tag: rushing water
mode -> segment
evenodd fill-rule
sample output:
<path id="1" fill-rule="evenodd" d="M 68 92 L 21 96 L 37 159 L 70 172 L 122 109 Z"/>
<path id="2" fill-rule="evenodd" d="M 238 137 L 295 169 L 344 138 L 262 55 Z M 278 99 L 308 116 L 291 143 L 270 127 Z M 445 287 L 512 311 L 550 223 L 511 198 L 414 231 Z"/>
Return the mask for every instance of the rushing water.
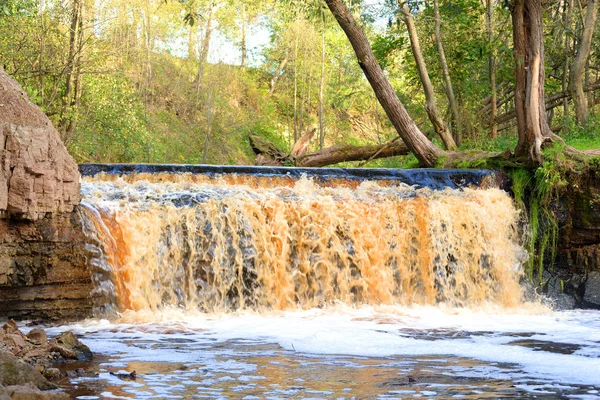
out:
<path id="1" fill-rule="evenodd" d="M 520 283 L 526 254 L 519 242 L 519 213 L 506 193 L 496 188 L 417 189 L 398 182 L 269 178 L 227 175 L 219 178 L 185 174 L 134 174 L 125 177 L 102 175 L 84 180 L 82 215 L 96 287 L 94 294 L 98 319 L 52 330 L 74 329 L 99 357 L 86 367 L 98 370 L 99 376 L 65 380 L 62 385 L 74 396 L 85 398 L 279 398 L 550 397 L 594 398 L 600 394 L 600 313 L 579 311 L 555 313 L 538 302 L 526 302 Z M 134 381 L 110 374 L 120 370 L 139 374 Z"/>

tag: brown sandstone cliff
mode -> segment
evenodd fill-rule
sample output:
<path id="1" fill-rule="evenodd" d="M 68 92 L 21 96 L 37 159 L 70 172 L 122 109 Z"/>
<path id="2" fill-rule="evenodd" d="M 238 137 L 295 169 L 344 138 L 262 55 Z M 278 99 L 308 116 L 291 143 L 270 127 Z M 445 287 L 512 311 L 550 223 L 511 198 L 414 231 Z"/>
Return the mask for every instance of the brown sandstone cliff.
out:
<path id="1" fill-rule="evenodd" d="M 30 102 L 26 94 L 17 82 L 0 69 L 0 216 L 5 217 L 12 217 L 35 220 L 51 213 L 71 212 L 81 199 L 80 192 L 79 175 L 77 165 L 68 153 L 51 121 L 37 106 Z"/>
<path id="2" fill-rule="evenodd" d="M 71 319 L 91 316 L 91 275 L 84 251 L 82 228 L 74 208 L 81 199 L 78 167 L 67 151 L 51 122 L 39 108 L 29 101 L 27 96 L 17 82 L 0 69 L 0 319 L 7 317 L 38 319 Z"/>

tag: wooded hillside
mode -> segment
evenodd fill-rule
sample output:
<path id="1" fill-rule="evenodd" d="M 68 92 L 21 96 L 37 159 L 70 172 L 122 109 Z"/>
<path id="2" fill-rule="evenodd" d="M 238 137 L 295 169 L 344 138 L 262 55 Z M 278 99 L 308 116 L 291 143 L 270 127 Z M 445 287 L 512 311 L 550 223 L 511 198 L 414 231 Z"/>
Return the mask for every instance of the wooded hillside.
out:
<path id="1" fill-rule="evenodd" d="M 254 156 L 248 138 L 253 135 L 267 139 L 288 155 L 304 132 L 316 129 L 307 147 L 308 154 L 333 146 L 368 146 L 368 165 L 397 166 L 416 163 L 412 156 L 394 156 L 393 160 L 375 160 L 398 136 L 362 72 L 350 42 L 324 1 L 270 0 L 131 0 L 7 0 L 0 2 L 0 66 L 21 83 L 53 121 L 77 162 L 151 162 L 240 164 L 253 162 Z M 540 69 L 547 127 L 578 148 L 600 147 L 596 105 L 600 101 L 599 60 L 600 41 L 596 27 L 598 0 L 520 1 L 434 0 L 420 1 L 384 0 L 337 2 L 350 7 L 350 11 L 371 46 L 375 59 L 417 128 L 442 149 L 515 150 L 520 108 L 515 109 L 515 95 L 514 16 L 519 4 L 539 4 L 544 59 Z M 523 31 L 524 38 L 537 34 Z M 405 153 L 394 150 L 389 155 Z"/>

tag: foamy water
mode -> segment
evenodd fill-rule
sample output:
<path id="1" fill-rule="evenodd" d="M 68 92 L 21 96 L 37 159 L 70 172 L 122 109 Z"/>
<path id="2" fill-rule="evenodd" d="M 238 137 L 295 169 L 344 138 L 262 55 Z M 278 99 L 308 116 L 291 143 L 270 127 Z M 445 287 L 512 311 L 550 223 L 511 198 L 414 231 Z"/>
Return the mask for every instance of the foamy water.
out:
<path id="1" fill-rule="evenodd" d="M 561 396 L 576 398 L 597 398 L 600 388 L 600 311 L 553 312 L 531 305 L 519 310 L 489 308 L 477 311 L 439 307 L 362 307 L 357 309 L 339 305 L 334 307 L 301 311 L 285 311 L 271 314 L 239 313 L 216 315 L 200 314 L 190 315 L 176 309 L 152 315 L 153 322 L 147 323 L 149 315 L 145 313 L 126 313 L 118 323 L 97 320 L 51 329 L 50 334 L 70 328 L 82 335 L 94 353 L 107 356 L 100 361 L 98 378 L 80 378 L 71 382 L 79 388 L 71 392 L 103 397 L 168 398 L 195 396 L 206 398 L 371 398 L 455 397 L 480 398 L 484 397 Z M 137 370 L 138 378 L 135 382 L 124 381 L 108 373 Z"/>
<path id="2" fill-rule="evenodd" d="M 554 312 L 538 303 L 526 303 L 519 283 L 523 276 L 521 265 L 527 258 L 519 237 L 520 214 L 507 194 L 496 188 L 433 191 L 411 187 L 397 182 L 317 182 L 310 179 L 273 178 L 227 175 L 215 178 L 188 174 L 136 174 L 122 177 L 104 176 L 86 179 L 83 184 L 84 204 L 81 215 L 88 239 L 99 310 L 112 311 L 115 321 L 98 319 L 50 329 L 51 334 L 72 328 L 98 357 L 84 367 L 98 370 L 98 377 L 80 377 L 62 384 L 74 398 L 320 398 L 481 398 L 549 397 L 598 398 L 600 389 L 600 311 Z M 110 373 L 137 371 L 137 380 L 131 382 Z"/>

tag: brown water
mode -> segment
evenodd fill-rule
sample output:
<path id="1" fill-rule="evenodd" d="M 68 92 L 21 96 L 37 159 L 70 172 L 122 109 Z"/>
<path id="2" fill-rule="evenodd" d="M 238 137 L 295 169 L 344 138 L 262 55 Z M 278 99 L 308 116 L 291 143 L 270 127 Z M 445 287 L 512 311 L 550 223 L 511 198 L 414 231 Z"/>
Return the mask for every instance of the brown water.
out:
<path id="1" fill-rule="evenodd" d="M 134 174 L 123 177 L 104 175 L 84 179 L 81 215 L 88 241 L 87 249 L 96 287 L 93 294 L 99 316 L 107 315 L 112 321 L 97 319 L 49 329 L 51 335 L 67 329 L 76 332 L 98 357 L 87 365 L 65 364 L 63 369 L 90 368 L 99 375 L 66 379 L 60 384 L 72 397 L 86 398 L 129 398 L 293 399 L 300 398 L 521 398 L 596 398 L 600 392 L 600 312 L 553 312 L 539 304 L 524 303 L 519 281 L 526 254 L 519 242 L 519 215 L 507 193 L 495 188 L 444 190 L 416 189 L 394 181 L 321 180 L 255 177 L 246 175 Z M 137 371 L 136 381 L 122 379 L 110 373 Z"/>
<path id="2" fill-rule="evenodd" d="M 219 312 L 238 309 L 275 310 L 319 307 L 339 301 L 346 304 L 426 304 L 447 303 L 456 306 L 476 306 L 491 303 L 513 308 L 522 298 L 519 282 L 524 254 L 517 235 L 519 214 L 508 195 L 499 189 L 430 190 L 414 188 L 390 181 L 364 182 L 337 180 L 319 184 L 309 179 L 271 178 L 229 175 L 217 179 L 187 174 L 134 174 L 123 177 L 104 175 L 84 180 L 84 212 L 88 234 L 98 246 L 102 256 L 94 262 L 103 271 L 102 280 L 111 280 L 109 287 L 116 310 L 158 310 L 167 305 L 208 312 Z"/>

